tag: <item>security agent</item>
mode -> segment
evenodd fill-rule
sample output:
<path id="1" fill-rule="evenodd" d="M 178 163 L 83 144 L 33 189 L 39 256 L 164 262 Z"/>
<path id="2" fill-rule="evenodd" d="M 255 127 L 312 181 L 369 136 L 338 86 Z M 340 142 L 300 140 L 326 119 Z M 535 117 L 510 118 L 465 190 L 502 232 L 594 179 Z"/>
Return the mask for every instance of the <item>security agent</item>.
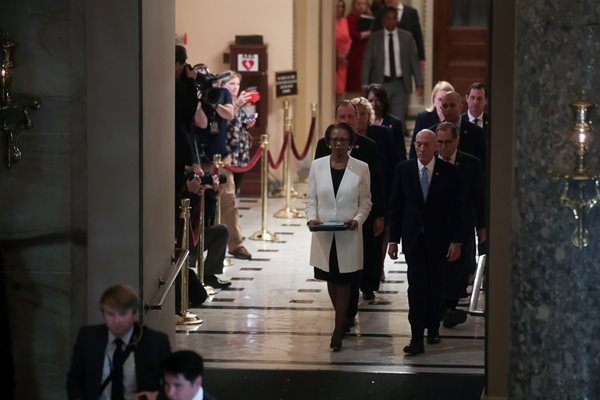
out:
<path id="1" fill-rule="evenodd" d="M 132 397 L 143 392 L 151 397 L 156 396 L 160 387 L 160 362 L 170 354 L 170 347 L 167 335 L 143 326 L 136 322 L 138 313 L 139 300 L 137 295 L 131 287 L 121 284 L 107 288 L 100 298 L 100 309 L 102 313 L 104 324 L 82 327 L 78 334 L 74 348 L 72 360 L 67 377 L 67 392 L 69 400 L 80 399 L 119 400 Z"/>

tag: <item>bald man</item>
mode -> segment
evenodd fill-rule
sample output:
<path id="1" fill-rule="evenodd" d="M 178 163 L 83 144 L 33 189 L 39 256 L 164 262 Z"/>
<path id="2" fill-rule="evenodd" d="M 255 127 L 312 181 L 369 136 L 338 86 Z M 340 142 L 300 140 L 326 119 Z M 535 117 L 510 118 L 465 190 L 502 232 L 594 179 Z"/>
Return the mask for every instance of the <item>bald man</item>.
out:
<path id="1" fill-rule="evenodd" d="M 408 293 L 409 311 L 408 317 L 411 327 L 411 342 L 403 348 L 407 356 L 416 355 L 424 352 L 424 330 L 427 329 L 427 344 L 436 344 L 440 342 L 439 327 L 439 320 L 442 301 L 442 273 L 446 260 L 452 262 L 458 259 L 461 253 L 462 236 L 460 213 L 459 171 L 452 165 L 434 156 L 438 148 L 435 133 L 425 128 L 416 135 L 415 145 L 417 158 L 402 162 L 397 165 L 390 203 L 390 215 L 389 222 L 390 232 L 388 254 L 394 260 L 398 258 L 398 245 L 402 240 L 402 248 L 407 264 Z"/>

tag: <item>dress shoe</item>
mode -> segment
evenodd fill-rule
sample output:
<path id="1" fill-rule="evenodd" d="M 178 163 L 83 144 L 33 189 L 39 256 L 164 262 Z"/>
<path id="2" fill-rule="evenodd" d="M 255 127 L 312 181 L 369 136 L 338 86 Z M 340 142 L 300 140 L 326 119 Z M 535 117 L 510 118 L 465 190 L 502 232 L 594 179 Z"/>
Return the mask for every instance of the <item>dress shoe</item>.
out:
<path id="1" fill-rule="evenodd" d="M 441 342 L 441 338 L 439 334 L 439 331 L 428 331 L 427 340 L 426 340 L 428 344 L 438 344 Z"/>
<path id="2" fill-rule="evenodd" d="M 443 324 L 444 328 L 452 328 L 456 326 L 465 322 L 467 318 L 467 314 L 464 310 L 456 309 L 454 310 L 447 310 L 444 317 Z"/>
<path id="3" fill-rule="evenodd" d="M 229 251 L 229 255 L 230 254 L 236 258 L 240 259 L 249 260 L 253 257 L 252 256 L 244 246 L 240 246 L 233 251 Z"/>
<path id="4" fill-rule="evenodd" d="M 336 336 L 332 336 L 330 344 L 330 348 L 331 348 L 333 352 L 337 352 L 341 350 L 342 346 L 342 337 Z"/>
<path id="5" fill-rule="evenodd" d="M 410 340 L 412 341 L 408 345 L 403 348 L 404 354 L 405 352 L 407 356 L 412 356 L 424 353 L 424 345 L 423 340 Z"/>
<path id="6" fill-rule="evenodd" d="M 352 318 L 347 318 L 345 324 L 345 330 L 346 332 L 350 332 L 351 328 L 352 328 L 356 325 L 355 320 L 352 316 Z"/>
<path id="7" fill-rule="evenodd" d="M 205 275 L 204 278 L 204 284 L 212 287 L 216 289 L 223 289 L 228 287 L 232 285 L 231 281 L 223 280 L 220 279 L 214 275 Z"/>
<path id="8" fill-rule="evenodd" d="M 371 301 L 375 299 L 375 295 L 373 291 L 363 291 L 363 299 L 369 301 Z"/>

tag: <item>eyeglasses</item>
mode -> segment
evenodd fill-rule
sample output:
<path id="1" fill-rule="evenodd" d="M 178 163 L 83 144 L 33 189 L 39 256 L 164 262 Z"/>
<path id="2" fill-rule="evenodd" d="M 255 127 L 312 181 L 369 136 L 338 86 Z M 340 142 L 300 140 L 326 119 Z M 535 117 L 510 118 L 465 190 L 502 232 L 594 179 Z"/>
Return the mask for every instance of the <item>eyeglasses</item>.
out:
<path id="1" fill-rule="evenodd" d="M 335 144 L 337 143 L 344 144 L 349 142 L 349 140 L 348 138 L 338 137 L 333 137 L 329 139 L 330 141 L 330 143 Z"/>
<path id="2" fill-rule="evenodd" d="M 454 141 L 455 140 L 446 139 L 448 140 L 437 140 L 437 143 L 441 146 L 447 146 L 451 145 Z"/>

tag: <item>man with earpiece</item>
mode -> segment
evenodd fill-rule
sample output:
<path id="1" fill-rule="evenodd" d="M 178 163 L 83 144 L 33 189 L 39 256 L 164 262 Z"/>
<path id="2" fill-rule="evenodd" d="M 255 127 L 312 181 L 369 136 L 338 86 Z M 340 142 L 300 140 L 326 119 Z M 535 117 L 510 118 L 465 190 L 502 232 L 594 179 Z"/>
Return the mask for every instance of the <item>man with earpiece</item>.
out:
<path id="1" fill-rule="evenodd" d="M 138 309 L 140 305 L 136 292 L 129 286 L 121 284 L 106 289 L 100 298 L 100 310 L 104 320 L 103 324 L 82 327 L 78 334 L 74 348 L 71 365 L 67 377 L 67 392 L 69 400 L 79 399 L 98 400 L 119 400 L 135 398 L 144 398 L 137 394 L 142 394 L 148 398 L 156 398 L 161 385 L 161 374 L 160 363 L 171 354 L 168 336 L 137 323 Z"/>

